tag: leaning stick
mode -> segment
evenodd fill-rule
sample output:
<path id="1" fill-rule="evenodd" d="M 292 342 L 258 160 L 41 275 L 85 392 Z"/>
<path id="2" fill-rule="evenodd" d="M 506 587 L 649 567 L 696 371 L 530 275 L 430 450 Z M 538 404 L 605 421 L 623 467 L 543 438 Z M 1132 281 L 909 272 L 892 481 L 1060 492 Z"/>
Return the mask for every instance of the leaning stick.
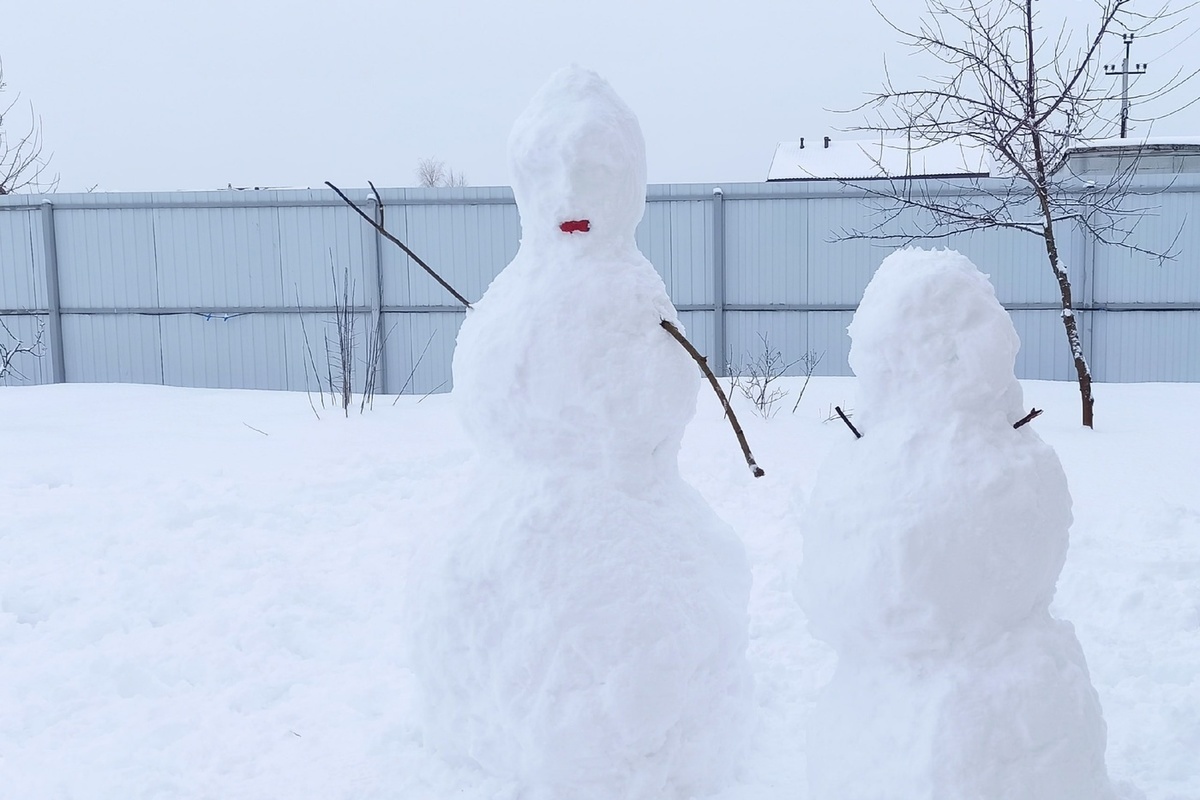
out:
<path id="1" fill-rule="evenodd" d="M 667 320 L 662 320 L 660 324 L 688 353 L 695 361 L 720 399 L 726 415 L 729 420 L 747 463 L 754 477 L 762 477 L 765 473 L 763 469 L 758 466 L 752 454 L 743 431 L 736 417 L 729 401 L 712 371 L 709 367 L 706 359 L 691 343 L 675 324 Z"/>
<path id="2" fill-rule="evenodd" d="M 761 477 L 766 473 L 757 464 L 751 452 L 743 431 L 726 396 L 704 358 L 687 339 L 676 325 L 666 320 L 662 320 L 661 324 L 689 354 L 698 365 L 719 397 L 742 450 L 747 463 L 755 477 Z M 399 247 L 462 304 L 468 308 L 473 306 L 416 254 L 357 205 L 336 186 L 327 180 L 326 185 L 333 189 L 344 202 L 352 208 L 381 235 Z M 378 193 L 371 183 L 372 190 L 378 200 Z"/>
<path id="3" fill-rule="evenodd" d="M 401 241 L 389 232 L 349 198 L 336 186 L 326 180 L 326 185 L 333 189 L 343 201 L 351 207 L 380 234 L 399 247 L 465 307 L 469 308 L 473 305 L 461 295 L 426 263 Z"/>

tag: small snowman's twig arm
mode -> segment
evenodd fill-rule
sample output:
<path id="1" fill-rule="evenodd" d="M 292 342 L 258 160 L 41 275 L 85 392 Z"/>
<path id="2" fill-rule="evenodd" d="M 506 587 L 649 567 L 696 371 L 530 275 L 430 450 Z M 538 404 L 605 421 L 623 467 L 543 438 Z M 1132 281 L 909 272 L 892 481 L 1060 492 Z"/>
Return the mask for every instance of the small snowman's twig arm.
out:
<path id="1" fill-rule="evenodd" d="M 858 430 L 851 422 L 849 418 L 839 406 L 835 406 L 835 411 L 844 423 L 846 424 L 857 439 L 861 439 L 862 435 Z"/>
<path id="2" fill-rule="evenodd" d="M 333 189 L 343 201 L 351 207 L 380 234 L 399 247 L 463 305 L 469 309 L 473 305 L 459 293 L 418 256 L 401 241 L 389 232 L 343 193 L 339 188 L 327 180 L 326 185 Z"/>
<path id="3" fill-rule="evenodd" d="M 1035 408 L 1031 408 L 1030 412 L 1020 420 L 1013 424 L 1013 429 L 1018 429 L 1028 423 L 1035 418 L 1043 413 L 1043 411 Z"/>
<path id="4" fill-rule="evenodd" d="M 661 325 L 688 353 L 696 362 L 721 401 L 726 415 L 730 422 L 748 465 L 754 477 L 762 477 L 765 473 L 763 469 L 758 466 L 750 450 L 747 440 L 728 399 L 722 390 L 717 379 L 709 367 L 704 356 L 699 353 L 677 326 L 667 320 L 662 320 Z"/>

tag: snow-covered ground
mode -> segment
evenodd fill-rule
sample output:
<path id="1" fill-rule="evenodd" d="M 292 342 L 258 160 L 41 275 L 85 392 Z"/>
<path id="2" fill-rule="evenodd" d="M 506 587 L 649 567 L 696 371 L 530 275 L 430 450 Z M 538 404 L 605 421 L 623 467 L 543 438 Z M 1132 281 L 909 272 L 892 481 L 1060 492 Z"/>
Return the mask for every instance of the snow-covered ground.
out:
<path id="1" fill-rule="evenodd" d="M 101 385 L 0 388 L 0 797 L 19 799 L 247 798 L 513 798 L 515 790 L 463 767 L 449 767 L 423 749 L 415 728 L 416 687 L 405 651 L 405 587 L 415 550 L 454 527 L 472 451 L 448 397 L 382 399 L 365 415 L 314 417 L 303 394 Z M 1196 800 L 1200 795 L 1200 433 L 1199 385 L 1098 385 L 1096 432 L 1079 427 L 1077 391 L 1070 383 L 1024 383 L 1026 405 L 1047 409 L 1033 424 L 1064 462 L 1075 503 L 1070 547 L 1053 612 L 1076 625 L 1108 723 L 1108 767 L 1115 781 L 1132 783 L 1153 800 Z M 750 657 L 757 681 L 754 738 L 737 783 L 721 799 L 807 798 L 804 724 L 818 690 L 833 675 L 834 653 L 811 636 L 791 590 L 799 569 L 807 492 L 830 445 L 852 435 L 839 421 L 827 422 L 833 404 L 854 408 L 854 379 L 813 379 L 795 414 L 789 413 L 799 383 L 777 417 L 765 422 L 738 406 L 765 477 L 752 479 L 714 400 L 705 388 L 681 455 L 683 475 L 742 536 L 753 565 Z M 938 408 L 929 408 L 928 425 L 939 425 Z"/>

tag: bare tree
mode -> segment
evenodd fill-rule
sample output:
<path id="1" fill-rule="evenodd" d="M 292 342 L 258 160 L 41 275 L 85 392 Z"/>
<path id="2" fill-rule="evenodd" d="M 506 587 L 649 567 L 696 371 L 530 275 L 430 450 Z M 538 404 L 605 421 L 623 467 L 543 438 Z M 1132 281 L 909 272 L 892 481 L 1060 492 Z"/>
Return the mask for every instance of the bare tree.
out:
<path id="1" fill-rule="evenodd" d="M 29 123 L 27 129 L 23 126 L 14 131 L 11 127 L 13 112 L 20 98 L 17 94 L 6 104 L 0 98 L 0 196 L 25 190 L 36 191 L 54 191 L 58 182 L 58 176 L 47 173 L 51 155 L 44 153 L 40 119 L 35 113 L 31 103 L 29 107 Z M 4 93 L 7 85 L 4 81 L 3 64 L 0 60 L 0 96 Z"/>
<path id="2" fill-rule="evenodd" d="M 778 384 L 778 379 L 782 378 L 789 369 L 809 357 L 808 353 L 796 360 L 786 361 L 781 350 L 772 346 L 767 335 L 758 333 L 761 347 L 758 351 L 745 355 L 740 364 L 734 364 L 731 357 L 727 366 L 731 395 L 734 389 L 739 391 L 752 405 L 757 414 L 764 419 L 774 418 L 778 410 L 776 406 L 789 392 Z"/>
<path id="3" fill-rule="evenodd" d="M 443 187 L 462 187 L 468 185 L 464 175 L 447 167 L 443 161 L 432 157 L 419 159 L 415 172 L 419 186 L 428 188 Z"/>
<path id="4" fill-rule="evenodd" d="M 1079 334 L 1068 267 L 1063 263 L 1059 243 L 1063 226 L 1078 226 L 1099 243 L 1124 247 L 1161 259 L 1169 257 L 1173 241 L 1147 250 L 1132 240 L 1133 227 L 1148 208 L 1126 201 L 1137 194 L 1129 182 L 1138 164 L 1131 160 L 1109 177 L 1092 176 L 1086 181 L 1070 175 L 1068 149 L 1088 139 L 1112 135 L 1119 95 L 1104 79 L 1099 58 L 1105 38 L 1118 33 L 1152 36 L 1176 27 L 1187 7 L 1173 11 L 1162 5 L 1151 13 L 1133 10 L 1133 0 L 1092 0 L 1075 8 L 1086 8 L 1091 24 L 1081 27 L 1076 19 L 1045 20 L 1045 4 L 1029 0 L 926 0 L 926 14 L 915 30 L 904 29 L 875 8 L 917 58 L 933 65 L 918 89 L 897 88 L 885 68 L 884 88 L 852 112 L 870 111 L 872 122 L 852 129 L 905 139 L 913 152 L 950 143 L 981 148 L 995 158 L 997 176 L 959 189 L 929 182 L 890 180 L 864 189 L 869 195 L 886 201 L 872 229 L 842 232 L 848 238 L 868 238 L 904 243 L 1000 227 L 1040 237 L 1061 296 L 1061 316 L 1079 384 L 1083 426 L 1094 426 L 1092 379 Z M 1159 97 L 1191 80 L 1196 73 L 1173 75 L 1155 90 L 1138 95 L 1139 101 Z"/>

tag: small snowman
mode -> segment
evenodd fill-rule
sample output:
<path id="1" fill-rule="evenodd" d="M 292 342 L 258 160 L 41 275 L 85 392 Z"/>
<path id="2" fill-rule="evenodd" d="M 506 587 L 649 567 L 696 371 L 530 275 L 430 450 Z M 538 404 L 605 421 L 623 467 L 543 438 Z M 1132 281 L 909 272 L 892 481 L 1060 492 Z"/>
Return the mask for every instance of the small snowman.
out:
<path id="1" fill-rule="evenodd" d="M 819 699 L 809 724 L 809 781 L 813 800 L 1110 800 L 1114 796 L 1105 767 L 1106 728 L 1079 643 L 1070 624 L 1050 617 L 1049 608 L 1067 550 L 1072 505 L 1065 474 L 1057 457 L 1030 425 L 1013 426 L 1023 418 L 1022 391 L 1012 371 L 1020 340 L 986 277 L 958 252 L 909 249 L 888 256 L 873 278 L 853 319 L 850 361 L 859 382 L 855 421 L 864 435 L 834 452 L 823 467 L 809 501 L 799 597 L 815 636 L 833 645 L 839 657 L 835 677 Z"/>
<path id="2" fill-rule="evenodd" d="M 678 455 L 684 430 L 694 413 L 699 379 L 690 357 L 660 326 L 679 321 L 659 275 L 637 249 L 634 234 L 645 204 L 645 147 L 636 117 L 602 78 L 573 66 L 554 75 L 515 124 L 508 146 L 523 233 L 519 253 L 471 310 L 460 332 L 454 359 L 454 399 L 478 452 L 462 526 L 439 546 L 413 591 L 413 660 L 423 691 L 425 740 L 448 759 L 473 762 L 492 775 L 515 782 L 523 798 L 685 798 L 710 793 L 730 781 L 747 732 L 753 684 L 746 658 L 750 573 L 740 541 L 678 473 Z"/>

